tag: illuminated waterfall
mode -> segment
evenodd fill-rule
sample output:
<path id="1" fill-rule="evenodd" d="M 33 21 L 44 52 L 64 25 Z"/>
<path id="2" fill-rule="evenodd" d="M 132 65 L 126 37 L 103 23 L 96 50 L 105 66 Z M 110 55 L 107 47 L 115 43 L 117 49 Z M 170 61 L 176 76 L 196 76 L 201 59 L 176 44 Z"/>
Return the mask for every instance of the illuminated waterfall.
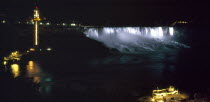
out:
<path id="1" fill-rule="evenodd" d="M 161 49 L 167 49 L 183 47 L 189 47 L 185 45 L 177 42 L 175 38 L 176 35 L 173 27 L 104 27 L 102 28 L 85 28 L 84 34 L 88 37 L 90 38 L 98 41 L 103 43 L 105 43 L 103 44 L 109 48 L 114 48 L 124 53 L 138 53 L 144 51 L 161 51 Z"/>
<path id="2" fill-rule="evenodd" d="M 123 33 L 135 35 L 147 37 L 158 38 L 163 38 L 167 36 L 173 36 L 174 34 L 174 28 L 172 27 L 106 27 L 102 28 L 86 28 L 85 35 L 86 33 L 87 37 L 92 37 L 96 36 L 97 38 L 101 33 L 101 35 L 104 34 L 121 34 Z"/>

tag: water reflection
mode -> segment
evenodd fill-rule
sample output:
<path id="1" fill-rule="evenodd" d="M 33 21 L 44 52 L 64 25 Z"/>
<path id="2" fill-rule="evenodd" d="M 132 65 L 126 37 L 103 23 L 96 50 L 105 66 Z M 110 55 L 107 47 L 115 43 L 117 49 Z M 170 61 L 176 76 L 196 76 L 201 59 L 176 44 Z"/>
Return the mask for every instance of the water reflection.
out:
<path id="1" fill-rule="evenodd" d="M 18 64 L 12 64 L 11 67 L 11 71 L 14 77 L 15 78 L 19 76 L 20 74 L 20 69 Z"/>
<path id="2" fill-rule="evenodd" d="M 41 67 L 40 67 L 39 63 L 38 63 L 34 61 L 29 61 L 27 65 L 26 66 L 26 75 L 28 78 L 32 78 L 33 82 L 38 84 L 40 85 L 39 90 L 40 93 L 44 95 L 49 95 L 51 93 L 52 83 L 52 78 L 47 74 L 43 72 L 42 71 Z"/>
<path id="3" fill-rule="evenodd" d="M 41 79 L 41 71 L 39 65 L 33 61 L 29 61 L 27 67 L 27 77 L 32 78 L 33 78 L 33 82 L 38 83 L 40 83 Z"/>
<path id="4" fill-rule="evenodd" d="M 7 72 L 12 73 L 10 74 L 15 78 L 21 79 L 20 82 L 21 83 L 22 83 L 21 80 L 23 79 L 30 80 L 29 83 L 31 82 L 35 85 L 34 89 L 39 91 L 41 95 L 49 95 L 51 94 L 51 90 L 53 85 L 53 81 L 51 75 L 47 73 L 43 72 L 43 71 L 40 64 L 38 62 L 34 61 L 27 61 L 26 63 L 21 61 L 15 62 L 17 63 L 4 61 L 3 63 L 5 66 L 4 70 Z M 9 68 L 7 70 L 7 66 L 8 64 Z M 26 84 L 28 83 L 24 83 L 22 84 Z"/>

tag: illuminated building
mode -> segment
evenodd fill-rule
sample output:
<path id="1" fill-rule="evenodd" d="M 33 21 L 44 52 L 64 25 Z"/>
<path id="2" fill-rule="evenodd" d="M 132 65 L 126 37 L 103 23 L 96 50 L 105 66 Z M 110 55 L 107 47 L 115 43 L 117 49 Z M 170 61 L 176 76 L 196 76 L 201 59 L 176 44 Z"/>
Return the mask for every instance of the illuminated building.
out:
<path id="1" fill-rule="evenodd" d="M 174 22 L 170 25 L 175 26 L 177 24 L 186 24 L 190 22 L 184 21 L 176 21 Z"/>
<path id="2" fill-rule="evenodd" d="M 164 102 L 164 98 L 165 100 L 168 96 L 177 95 L 179 94 L 178 90 L 174 90 L 176 89 L 172 86 L 168 87 L 170 88 L 164 89 L 153 90 L 153 94 L 152 92 L 153 97 L 151 99 L 152 102 Z"/>
<path id="3" fill-rule="evenodd" d="M 40 17 L 38 8 L 37 5 L 34 11 L 34 20 L 33 18 L 34 22 L 34 30 L 35 28 L 34 33 L 34 45 L 37 46 L 39 45 L 39 37 L 38 33 L 39 35 L 38 29 L 39 31 L 38 27 L 39 29 L 39 21 L 41 20 Z"/>
<path id="4" fill-rule="evenodd" d="M 4 57 L 4 59 L 5 61 L 10 60 L 14 60 L 19 61 L 22 55 L 22 54 L 19 53 L 19 51 L 14 51 L 16 52 L 12 52 L 8 57 Z"/>

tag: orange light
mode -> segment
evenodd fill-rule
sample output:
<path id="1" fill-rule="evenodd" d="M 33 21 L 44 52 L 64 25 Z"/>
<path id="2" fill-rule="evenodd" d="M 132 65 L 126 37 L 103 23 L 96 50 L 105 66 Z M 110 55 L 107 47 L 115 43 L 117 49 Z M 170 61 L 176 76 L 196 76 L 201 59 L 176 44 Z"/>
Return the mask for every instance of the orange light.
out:
<path id="1" fill-rule="evenodd" d="M 42 19 L 38 18 L 34 18 L 34 21 L 40 21 Z"/>
<path id="2" fill-rule="evenodd" d="M 34 48 L 30 48 L 30 51 L 35 51 L 35 49 Z"/>

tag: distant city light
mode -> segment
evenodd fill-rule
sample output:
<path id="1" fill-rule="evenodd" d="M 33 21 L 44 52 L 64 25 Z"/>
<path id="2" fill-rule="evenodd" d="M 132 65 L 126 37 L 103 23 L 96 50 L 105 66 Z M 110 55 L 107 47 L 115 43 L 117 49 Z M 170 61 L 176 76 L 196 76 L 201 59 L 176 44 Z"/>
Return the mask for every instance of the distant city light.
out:
<path id="1" fill-rule="evenodd" d="M 40 25 L 43 25 L 42 21 L 41 23 L 40 21 Z"/>
<path id="2" fill-rule="evenodd" d="M 3 65 L 7 65 L 7 61 L 5 61 L 4 60 Z"/>
<path id="3" fill-rule="evenodd" d="M 67 24 L 63 23 L 63 27 L 64 26 Z"/>
<path id="4" fill-rule="evenodd" d="M 52 50 L 52 48 L 48 48 L 45 50 L 50 51 Z"/>
<path id="5" fill-rule="evenodd" d="M 35 51 L 35 49 L 34 48 L 30 48 L 30 51 Z"/>
<path id="6" fill-rule="evenodd" d="M 76 26 L 76 24 L 74 23 L 69 24 L 72 26 Z"/>
<path id="7" fill-rule="evenodd" d="M 5 19 L 4 21 L 3 19 L 2 23 L 6 23 Z"/>
<path id="8" fill-rule="evenodd" d="M 183 21 L 177 21 L 177 23 L 181 23 L 185 24 L 189 22 Z"/>
<path id="9" fill-rule="evenodd" d="M 50 25 L 49 21 L 48 23 L 47 21 L 46 25 Z"/>

